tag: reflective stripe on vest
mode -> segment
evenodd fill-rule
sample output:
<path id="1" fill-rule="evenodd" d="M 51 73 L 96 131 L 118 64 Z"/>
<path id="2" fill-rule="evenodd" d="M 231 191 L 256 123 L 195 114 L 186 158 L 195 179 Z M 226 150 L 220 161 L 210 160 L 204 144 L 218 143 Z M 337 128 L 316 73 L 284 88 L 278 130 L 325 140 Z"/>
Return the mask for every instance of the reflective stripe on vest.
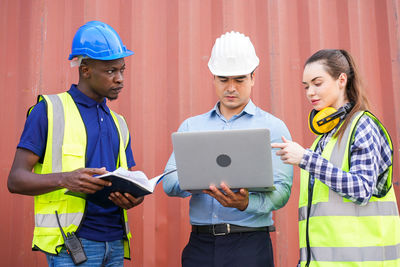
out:
<path id="1" fill-rule="evenodd" d="M 334 208 L 332 203 L 328 202 L 319 202 L 313 205 L 310 212 L 310 217 L 319 216 L 354 216 L 354 207 L 352 202 L 347 202 L 341 203 L 340 208 Z M 357 216 L 393 216 L 398 215 L 398 211 L 396 203 L 392 202 L 374 202 L 370 202 L 370 203 L 357 211 Z M 299 221 L 305 220 L 307 217 L 307 207 L 300 207 L 299 210 Z"/>
<path id="2" fill-rule="evenodd" d="M 121 115 L 117 114 L 110 110 L 112 116 L 118 129 L 120 140 L 122 140 L 119 145 L 120 147 L 120 151 L 125 151 L 127 147 L 129 140 L 129 134 L 128 127 L 125 121 Z M 129 246 L 129 240 L 131 236 L 128 222 L 127 211 L 123 209 L 123 215 L 122 213 L 124 223 L 123 228 L 124 226 L 124 231 L 126 235 L 128 238 L 128 248 Z M 119 153 L 117 161 L 117 166 L 127 166 L 127 162 L 126 155 L 125 153 Z M 129 251 L 129 249 L 125 251 Z"/>
<path id="3" fill-rule="evenodd" d="M 128 143 L 128 138 L 129 136 L 127 132 L 123 133 L 122 131 L 128 131 L 128 128 L 124 119 L 119 115 L 110 110 L 110 112 L 118 130 L 119 135 L 119 139 L 123 141 L 119 142 L 119 147 L 120 151 L 125 151 L 126 147 Z M 127 162 L 126 155 L 125 153 L 120 153 L 118 154 L 117 163 L 117 167 L 120 166 L 127 166 Z"/>
<path id="4" fill-rule="evenodd" d="M 116 118 L 118 122 L 119 128 L 120 126 L 120 131 L 123 143 L 124 148 L 126 149 L 129 140 L 128 127 L 124 119 L 120 115 L 115 113 L 112 110 L 111 112 Z"/>
<path id="5" fill-rule="evenodd" d="M 393 188 L 382 198 L 372 197 L 367 205 L 363 206 L 358 205 L 342 197 L 330 189 L 316 178 L 314 185 L 312 204 L 310 208 L 309 221 L 310 234 L 311 266 L 313 266 L 312 262 L 318 262 L 318 266 L 332 266 L 328 262 L 341 262 L 341 266 L 353 266 L 351 262 L 363 262 L 362 266 L 381 266 L 377 262 L 385 262 L 384 266 L 400 266 L 400 222 L 396 200 Z M 335 166 L 342 166 L 343 171 L 349 171 L 349 155 L 350 147 L 358 120 L 364 114 L 371 117 L 384 132 L 392 149 L 390 138 L 384 128 L 371 113 L 358 112 L 353 118 L 343 135 L 342 142 L 337 142 L 336 138 L 332 137 L 325 147 L 322 156 L 327 159 Z M 305 184 L 308 183 L 309 176 L 307 172 L 302 171 L 301 178 L 302 190 L 299 202 L 299 217 L 300 249 L 301 267 L 307 260 L 307 248 L 305 240 L 307 217 L 307 201 L 308 196 Z M 388 176 L 392 175 L 391 165 L 388 170 Z M 314 149 L 319 141 L 318 138 L 313 145 Z M 366 261 L 376 262 L 367 265 Z M 389 184 L 392 177 L 388 177 Z"/>
<path id="6" fill-rule="evenodd" d="M 58 225 L 57 220 L 55 215 L 51 214 L 35 214 L 35 226 L 38 227 L 51 227 L 58 228 Z M 62 228 L 66 227 L 72 224 L 77 225 L 79 225 L 82 219 L 83 214 L 81 213 L 70 213 L 66 214 L 60 214 L 58 215 L 60 222 Z"/>
<path id="7" fill-rule="evenodd" d="M 62 172 L 62 147 L 64 135 L 65 120 L 64 115 L 64 108 L 62 103 L 58 95 L 48 95 L 49 100 L 52 102 L 53 111 L 52 114 L 53 125 L 52 129 L 53 133 L 52 144 L 52 173 Z"/>
<path id="8" fill-rule="evenodd" d="M 400 253 L 400 244 L 398 244 L 393 246 L 377 247 L 315 247 L 312 248 L 311 261 L 324 262 L 350 262 L 379 261 L 398 260 L 398 256 Z M 300 253 L 301 258 L 307 258 L 307 253 L 306 248 L 301 248 Z"/>
<path id="9" fill-rule="evenodd" d="M 85 167 L 86 149 L 86 129 L 77 107 L 71 96 L 67 92 L 56 95 L 50 95 L 40 96 L 39 101 L 46 100 L 48 121 L 48 133 L 46 147 L 43 164 L 39 163 L 35 165 L 35 172 L 40 174 L 72 171 L 79 168 Z M 65 232 L 72 232 L 77 230 L 83 218 L 85 207 L 85 200 L 78 197 L 69 196 L 64 194 L 67 189 L 60 189 L 41 195 L 35 197 L 35 226 L 33 243 L 33 247 L 56 255 L 60 250 L 63 242 L 54 212 L 57 210 L 61 225 Z M 127 168 L 127 163 L 125 151 L 129 140 L 129 134 L 127 125 L 123 117 L 110 110 L 112 116 L 118 132 L 120 144 L 117 167 L 122 167 Z M 123 226 L 128 240 L 124 240 L 124 258 L 130 258 L 129 241 L 131 234 L 128 226 L 126 209 L 122 213 L 124 223 Z"/>

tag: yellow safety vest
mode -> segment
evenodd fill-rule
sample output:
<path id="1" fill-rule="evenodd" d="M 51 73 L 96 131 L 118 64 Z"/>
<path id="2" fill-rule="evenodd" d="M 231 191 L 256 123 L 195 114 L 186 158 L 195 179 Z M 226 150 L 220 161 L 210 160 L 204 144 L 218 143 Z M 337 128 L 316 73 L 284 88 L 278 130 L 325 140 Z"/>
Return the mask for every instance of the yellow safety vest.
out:
<path id="1" fill-rule="evenodd" d="M 309 173 L 301 169 L 299 209 L 299 226 L 300 256 L 301 266 L 322 267 L 400 267 L 400 220 L 394 190 L 392 186 L 392 165 L 388 170 L 388 177 L 386 185 L 387 193 L 384 197 L 378 198 L 373 196 L 367 205 L 363 206 L 358 205 L 343 197 L 333 191 L 319 180 L 315 179 L 313 189 L 309 183 Z M 376 117 L 369 112 L 365 111 L 356 113 L 351 122 L 345 131 L 341 142 L 337 142 L 337 137 L 332 137 L 327 144 L 322 153 L 322 157 L 328 160 L 336 166 L 341 166 L 343 171 L 349 172 L 349 161 L 350 147 L 353 141 L 357 123 L 361 116 L 369 116 L 384 132 L 392 150 L 393 148 L 391 140 L 386 130 Z M 311 150 L 315 149 L 321 136 L 314 141 Z"/>
<path id="2" fill-rule="evenodd" d="M 34 172 L 40 174 L 67 172 L 85 167 L 87 139 L 86 129 L 77 106 L 69 93 L 65 92 L 57 95 L 47 95 L 39 96 L 38 102 L 44 100 L 47 106 L 48 126 L 47 140 L 43 163 L 37 163 L 34 167 Z M 45 194 L 39 195 L 34 197 L 35 226 L 32 244 L 33 250 L 41 250 L 53 254 L 58 254 L 64 243 L 56 218 L 55 213 L 56 209 L 64 232 L 75 232 L 79 227 L 84 216 L 86 205 L 86 201 L 81 198 L 63 194 L 67 189 L 60 189 Z M 123 117 L 111 111 L 111 114 L 119 134 L 119 153 L 116 167 L 120 166 L 127 169 L 127 161 L 125 151 L 129 138 L 129 133 L 127 125 Z M 128 225 L 128 219 L 126 210 L 123 210 L 124 229 L 126 237 L 124 240 L 124 257 L 130 260 L 130 253 L 129 244 L 131 236 Z"/>

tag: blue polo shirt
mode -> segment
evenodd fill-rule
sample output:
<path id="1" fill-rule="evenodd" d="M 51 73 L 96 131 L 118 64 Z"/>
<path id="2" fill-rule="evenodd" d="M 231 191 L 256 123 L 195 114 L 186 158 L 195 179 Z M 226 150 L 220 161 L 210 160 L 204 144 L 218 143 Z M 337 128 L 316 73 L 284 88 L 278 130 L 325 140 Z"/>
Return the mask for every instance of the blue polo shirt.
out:
<path id="1" fill-rule="evenodd" d="M 119 150 L 119 139 L 117 129 L 105 100 L 100 104 L 79 91 L 76 85 L 72 85 L 68 92 L 76 103 L 81 115 L 87 131 L 86 167 L 91 168 L 98 168 L 105 167 L 107 171 L 115 171 Z M 77 236 L 96 241 L 112 241 L 122 239 L 123 235 L 122 217 L 122 210 L 111 202 L 108 198 L 109 193 L 106 188 L 92 195 L 88 196 L 85 215 Z M 42 163 L 46 147 L 48 123 L 47 118 L 46 105 L 44 101 L 40 101 L 33 109 L 27 119 L 25 125 L 18 147 L 30 150 L 40 157 Z M 128 167 L 136 166 L 134 160 L 131 148 L 131 141 L 129 137 L 129 142 L 126 151 Z M 96 205 L 90 201 L 93 198 L 100 198 L 107 208 Z"/>

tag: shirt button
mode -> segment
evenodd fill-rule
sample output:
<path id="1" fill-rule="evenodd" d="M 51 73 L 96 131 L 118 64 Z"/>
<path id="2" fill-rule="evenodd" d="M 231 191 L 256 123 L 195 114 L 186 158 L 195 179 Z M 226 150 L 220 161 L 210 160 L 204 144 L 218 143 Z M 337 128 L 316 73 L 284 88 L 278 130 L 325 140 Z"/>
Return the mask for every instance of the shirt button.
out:
<path id="1" fill-rule="evenodd" d="M 101 122 L 103 122 L 103 118 L 101 118 Z"/>
<path id="2" fill-rule="evenodd" d="M 99 108 L 99 104 L 97 104 L 97 108 Z"/>

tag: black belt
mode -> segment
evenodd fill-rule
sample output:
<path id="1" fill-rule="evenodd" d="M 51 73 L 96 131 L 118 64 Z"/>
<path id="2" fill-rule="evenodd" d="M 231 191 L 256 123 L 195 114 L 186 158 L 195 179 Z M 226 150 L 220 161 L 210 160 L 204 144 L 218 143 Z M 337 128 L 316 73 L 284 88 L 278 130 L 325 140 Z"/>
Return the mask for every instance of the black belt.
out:
<path id="1" fill-rule="evenodd" d="M 275 226 L 271 225 L 272 226 L 260 227 L 251 227 L 241 226 L 230 224 L 217 224 L 215 225 L 192 225 L 192 232 L 196 233 L 209 234 L 213 234 L 214 236 L 231 234 L 232 233 L 256 232 L 271 232 L 275 231 Z"/>

